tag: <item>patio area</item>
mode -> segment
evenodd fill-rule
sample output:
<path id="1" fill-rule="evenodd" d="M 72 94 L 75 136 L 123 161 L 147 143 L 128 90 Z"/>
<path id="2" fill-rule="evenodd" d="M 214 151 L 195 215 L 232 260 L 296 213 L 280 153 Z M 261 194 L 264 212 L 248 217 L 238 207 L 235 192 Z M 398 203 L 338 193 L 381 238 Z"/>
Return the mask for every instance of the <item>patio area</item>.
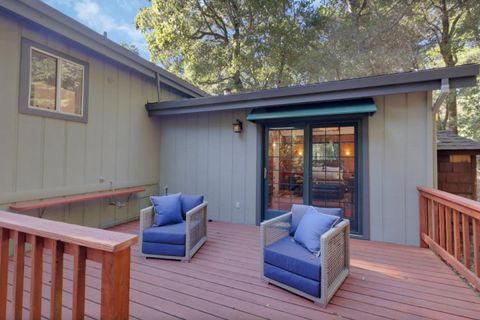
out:
<path id="1" fill-rule="evenodd" d="M 260 279 L 259 227 L 213 221 L 208 224 L 208 241 L 189 263 L 140 258 L 138 244 L 131 248 L 130 319 L 251 319 L 255 318 L 274 319 L 402 319 L 480 319 L 480 296 L 463 281 L 430 250 L 400 245 L 358 240 L 351 240 L 351 274 L 325 310 L 308 301 L 271 285 L 264 284 Z M 85 318 L 100 318 L 100 264 L 87 260 L 85 302 Z M 71 256 L 67 255 L 65 259 L 63 311 L 64 318 L 71 317 L 73 277 Z M 42 317 L 49 318 L 50 251 L 46 252 L 44 262 Z M 24 318 L 28 316 L 30 277 L 30 256 L 25 262 Z M 138 221 L 113 227 L 112 230 L 134 234 L 138 233 Z M 10 266 L 8 297 L 7 318 L 11 318 L 12 285 L 13 272 Z"/>

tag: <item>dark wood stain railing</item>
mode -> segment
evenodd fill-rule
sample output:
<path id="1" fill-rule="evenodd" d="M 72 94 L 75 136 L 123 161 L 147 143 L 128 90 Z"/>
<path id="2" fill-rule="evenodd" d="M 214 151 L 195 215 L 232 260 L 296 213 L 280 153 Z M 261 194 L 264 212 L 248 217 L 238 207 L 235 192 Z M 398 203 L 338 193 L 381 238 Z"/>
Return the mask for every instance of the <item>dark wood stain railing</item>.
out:
<path id="1" fill-rule="evenodd" d="M 42 219 L 0 211 L 0 319 L 5 319 L 7 312 L 7 297 L 9 253 L 9 241 L 13 239 L 13 272 L 12 317 L 17 320 L 22 318 L 24 283 L 25 244 L 29 243 L 31 247 L 31 271 L 29 311 L 29 319 L 39 319 L 41 315 L 42 284 L 43 270 L 43 256 L 45 250 L 50 250 L 52 259 L 51 268 L 50 319 L 60 319 L 62 314 L 63 270 L 64 254 L 73 255 L 73 275 L 72 312 L 71 319 L 83 319 L 85 312 L 85 298 L 86 260 L 96 261 L 102 265 L 101 288 L 101 306 L 100 315 L 102 319 L 127 319 L 129 315 L 130 248 L 138 241 L 138 237 L 134 235 L 86 227 Z"/>
<path id="2" fill-rule="evenodd" d="M 418 187 L 419 195 L 420 246 L 430 248 L 440 256 L 477 289 L 480 289 L 480 202 L 475 201 L 458 196 L 442 191 L 425 187 Z"/>

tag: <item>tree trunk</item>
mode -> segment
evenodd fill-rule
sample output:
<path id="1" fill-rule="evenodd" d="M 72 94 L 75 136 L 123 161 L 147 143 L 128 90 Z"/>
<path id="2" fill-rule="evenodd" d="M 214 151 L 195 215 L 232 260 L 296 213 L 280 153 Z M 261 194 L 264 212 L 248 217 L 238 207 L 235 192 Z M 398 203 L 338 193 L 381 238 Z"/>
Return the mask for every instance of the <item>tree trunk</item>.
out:
<path id="1" fill-rule="evenodd" d="M 442 30 L 441 39 L 439 45 L 440 51 L 445 64 L 448 68 L 456 65 L 456 61 L 453 50 L 451 40 L 451 36 L 454 32 L 451 29 L 450 21 L 450 17 L 446 0 L 441 0 L 441 12 Z M 454 88 L 449 94 L 446 101 L 446 129 L 458 134 L 457 117 L 457 109 L 456 92 Z"/>
<path id="2" fill-rule="evenodd" d="M 453 89 L 449 94 L 446 100 L 446 106 L 448 118 L 447 117 L 446 129 L 451 131 L 456 134 L 458 134 L 457 112 L 457 100 L 456 98 L 457 94 L 455 89 Z"/>

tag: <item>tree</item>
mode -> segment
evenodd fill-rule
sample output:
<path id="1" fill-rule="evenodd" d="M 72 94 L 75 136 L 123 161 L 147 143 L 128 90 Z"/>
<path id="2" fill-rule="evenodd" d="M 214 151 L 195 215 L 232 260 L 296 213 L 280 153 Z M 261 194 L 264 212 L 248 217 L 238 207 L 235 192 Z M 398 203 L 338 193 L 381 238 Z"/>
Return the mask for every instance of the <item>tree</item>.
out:
<path id="1" fill-rule="evenodd" d="M 472 21 L 472 10 L 478 10 L 478 0 L 432 0 L 430 1 L 420 2 L 418 6 L 418 15 L 426 30 L 425 41 L 426 46 L 435 46 L 439 52 L 445 66 L 449 67 L 454 66 L 458 63 L 458 55 L 466 46 L 469 41 L 469 37 L 476 27 L 478 32 L 478 14 L 477 16 L 477 26 Z M 458 134 L 457 105 L 457 92 L 453 89 L 448 96 L 446 102 L 446 112 L 441 126 Z"/>
<path id="2" fill-rule="evenodd" d="M 228 86 L 237 91 L 263 89 L 279 86 L 284 86 L 299 82 L 302 77 L 301 63 L 299 63 L 306 52 L 311 50 L 311 46 L 319 20 L 312 0 L 285 0 L 281 1 L 231 0 L 152 0 L 150 5 L 138 12 L 135 20 L 137 27 L 145 34 L 152 60 L 160 63 L 168 70 L 179 75 L 209 92 L 220 92 Z"/>

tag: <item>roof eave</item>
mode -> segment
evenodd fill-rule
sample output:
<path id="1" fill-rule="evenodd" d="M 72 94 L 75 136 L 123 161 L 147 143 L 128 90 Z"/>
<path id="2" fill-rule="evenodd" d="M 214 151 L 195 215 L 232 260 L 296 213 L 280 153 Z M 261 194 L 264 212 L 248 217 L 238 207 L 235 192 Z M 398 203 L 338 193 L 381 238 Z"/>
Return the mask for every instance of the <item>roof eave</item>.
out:
<path id="1" fill-rule="evenodd" d="M 224 96 L 220 96 L 190 99 L 147 104 L 146 108 L 150 116 L 156 116 L 202 112 L 263 107 L 265 108 L 282 106 L 345 100 L 372 97 L 393 94 L 435 90 L 440 89 L 442 78 L 449 78 L 450 88 L 457 88 L 468 87 L 476 85 L 476 77 L 479 71 L 478 65 L 466 65 L 453 68 L 444 68 L 440 70 L 430 70 L 400 74 L 330 82 L 301 87 L 301 86 Z M 451 71 L 449 77 L 444 71 Z M 419 73 L 419 77 L 413 77 Z M 429 78 L 425 76 L 431 73 Z"/>

